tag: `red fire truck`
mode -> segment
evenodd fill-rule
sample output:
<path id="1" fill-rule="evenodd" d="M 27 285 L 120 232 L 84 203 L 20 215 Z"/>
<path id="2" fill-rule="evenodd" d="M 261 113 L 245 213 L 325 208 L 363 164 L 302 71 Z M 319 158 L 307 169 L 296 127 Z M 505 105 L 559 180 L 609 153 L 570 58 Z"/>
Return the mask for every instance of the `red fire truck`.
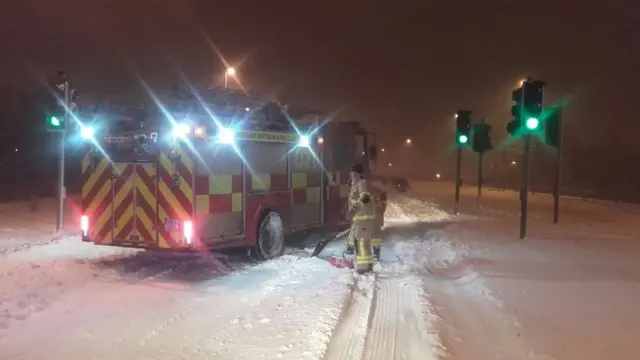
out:
<path id="1" fill-rule="evenodd" d="M 360 162 L 369 170 L 375 158 L 376 149 L 371 136 L 357 123 L 311 121 L 303 125 L 293 120 L 286 109 L 274 102 L 261 102 L 250 96 L 224 90 L 209 90 L 208 96 L 189 94 L 158 101 L 161 111 L 133 119 L 119 118 L 88 123 L 80 130 L 90 147 L 82 161 L 82 240 L 96 244 L 153 249 L 188 250 L 246 247 L 259 259 L 269 259 L 281 255 L 284 250 L 284 236 L 298 231 L 329 227 L 338 228 L 347 225 L 342 212 L 348 193 L 348 173 L 353 163 Z"/>

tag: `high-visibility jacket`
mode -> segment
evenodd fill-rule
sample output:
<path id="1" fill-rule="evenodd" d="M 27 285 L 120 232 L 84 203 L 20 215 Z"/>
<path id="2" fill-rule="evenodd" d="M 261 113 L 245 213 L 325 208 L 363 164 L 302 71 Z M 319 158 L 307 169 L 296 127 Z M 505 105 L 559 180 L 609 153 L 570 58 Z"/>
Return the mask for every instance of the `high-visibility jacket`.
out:
<path id="1" fill-rule="evenodd" d="M 371 192 L 372 188 L 368 180 L 362 179 L 355 183 L 352 187 L 349 199 L 350 212 L 352 215 L 354 238 L 359 239 L 371 239 L 373 230 L 376 226 L 375 220 L 376 216 L 375 202 L 376 202 L 375 196 Z"/>

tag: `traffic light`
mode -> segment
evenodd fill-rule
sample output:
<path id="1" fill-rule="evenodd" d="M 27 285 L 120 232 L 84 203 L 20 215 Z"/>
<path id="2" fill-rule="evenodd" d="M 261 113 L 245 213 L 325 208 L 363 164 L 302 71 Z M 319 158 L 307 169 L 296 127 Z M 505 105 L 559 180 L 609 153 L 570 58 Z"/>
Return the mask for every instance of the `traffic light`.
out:
<path id="1" fill-rule="evenodd" d="M 513 120 L 507 124 L 507 132 L 512 136 L 517 136 L 521 134 L 522 120 L 522 108 L 523 86 L 512 91 L 512 103 L 511 113 L 513 117 Z"/>
<path id="2" fill-rule="evenodd" d="M 471 138 L 471 120 L 470 116 L 472 111 L 463 110 L 459 110 L 456 114 L 456 144 L 459 146 L 467 146 Z"/>
<path id="3" fill-rule="evenodd" d="M 49 79 L 49 94 L 46 99 L 44 104 L 45 108 L 45 126 L 47 132 L 60 132 L 66 130 L 65 115 L 67 110 L 66 107 L 71 105 L 72 98 L 75 98 L 75 91 L 69 93 L 69 97 L 67 98 L 67 88 L 69 85 L 65 71 L 59 70 L 56 77 Z M 66 104 L 67 99 L 70 102 Z"/>
<path id="4" fill-rule="evenodd" d="M 483 152 L 491 150 L 492 148 L 491 136 L 492 126 L 488 124 L 483 123 L 479 124 L 473 124 L 473 133 L 472 148 L 474 152 Z"/>
<path id="5" fill-rule="evenodd" d="M 46 120 L 46 130 L 49 132 L 55 132 L 64 131 L 66 127 L 64 123 L 63 118 L 62 116 L 52 115 L 47 115 Z"/>
<path id="6" fill-rule="evenodd" d="M 549 110 L 549 114 L 546 119 L 544 123 L 544 142 L 547 146 L 558 147 L 559 145 L 561 134 L 561 108 L 554 108 Z"/>
<path id="7" fill-rule="evenodd" d="M 542 119 L 543 107 L 543 90 L 545 83 L 542 81 L 525 81 L 522 87 L 523 91 L 523 111 L 522 113 L 524 121 L 525 131 L 530 132 L 534 132 L 540 128 Z"/>

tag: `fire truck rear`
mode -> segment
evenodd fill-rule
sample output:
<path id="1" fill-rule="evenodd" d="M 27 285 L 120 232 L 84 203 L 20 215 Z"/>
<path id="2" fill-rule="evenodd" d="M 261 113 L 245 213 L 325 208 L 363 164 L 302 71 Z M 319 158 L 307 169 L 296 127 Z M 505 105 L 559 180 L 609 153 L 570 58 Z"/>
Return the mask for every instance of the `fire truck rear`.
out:
<path id="1" fill-rule="evenodd" d="M 284 236 L 295 232 L 328 227 L 338 229 L 347 225 L 342 213 L 348 193 L 348 173 L 353 162 L 362 162 L 369 171 L 374 163 L 376 149 L 371 136 L 357 123 L 336 123 L 296 125 L 278 104 L 260 102 L 243 94 L 233 94 L 234 101 L 229 101 L 229 91 L 218 90 L 205 100 L 200 96 L 172 102 L 156 114 L 150 113 L 144 121 L 119 119 L 86 125 L 83 132 L 91 144 L 82 162 L 82 240 L 96 244 L 153 249 L 182 250 L 220 249 L 234 247 L 247 247 L 259 260 L 280 256 L 284 250 Z M 194 112 L 194 102 L 204 110 Z"/>

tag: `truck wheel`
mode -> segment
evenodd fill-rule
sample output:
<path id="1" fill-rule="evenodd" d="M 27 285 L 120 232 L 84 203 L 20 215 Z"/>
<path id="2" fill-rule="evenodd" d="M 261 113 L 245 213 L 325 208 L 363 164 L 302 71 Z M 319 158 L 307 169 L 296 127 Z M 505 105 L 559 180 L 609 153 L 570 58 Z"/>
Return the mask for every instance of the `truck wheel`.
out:
<path id="1" fill-rule="evenodd" d="M 268 260 L 276 258 L 280 256 L 284 253 L 284 227 L 283 222 L 280 216 L 277 212 L 268 212 L 260 224 L 258 234 L 258 238 L 255 246 L 252 247 L 250 253 L 256 260 Z"/>

